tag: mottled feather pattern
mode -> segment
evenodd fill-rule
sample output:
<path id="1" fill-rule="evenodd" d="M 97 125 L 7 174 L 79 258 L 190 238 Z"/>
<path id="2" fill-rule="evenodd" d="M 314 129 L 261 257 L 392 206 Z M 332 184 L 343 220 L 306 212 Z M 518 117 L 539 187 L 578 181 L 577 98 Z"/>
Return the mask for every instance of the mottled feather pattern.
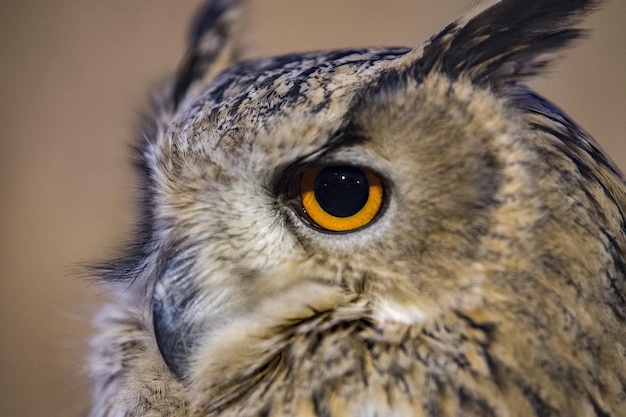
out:
<path id="1" fill-rule="evenodd" d="M 304 53 L 240 62 L 242 1 L 215 0 L 204 5 L 197 19 L 184 62 L 159 92 L 137 155 L 143 194 L 137 232 L 123 255 L 94 269 L 120 291 L 118 298 L 99 313 L 90 368 L 95 381 L 92 416 L 158 416 L 181 417 L 236 416 L 626 416 L 626 183 L 621 173 L 588 134 L 554 105 L 524 86 L 525 79 L 541 72 L 559 50 L 584 34 L 577 24 L 599 4 L 590 0 L 497 1 L 455 21 L 418 48 L 368 48 Z M 310 166 L 364 167 L 381 176 L 385 200 L 376 220 L 354 231 L 335 233 L 316 226 L 291 192 L 296 179 Z"/>

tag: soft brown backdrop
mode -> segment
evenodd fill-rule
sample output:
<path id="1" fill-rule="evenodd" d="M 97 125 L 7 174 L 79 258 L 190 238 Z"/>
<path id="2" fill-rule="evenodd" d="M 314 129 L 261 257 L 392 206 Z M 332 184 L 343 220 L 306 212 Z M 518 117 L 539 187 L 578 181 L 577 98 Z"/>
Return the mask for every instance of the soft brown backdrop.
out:
<path id="1" fill-rule="evenodd" d="M 76 277 L 75 264 L 105 255 L 129 227 L 132 204 L 133 182 L 126 149 L 135 135 L 135 117 L 149 89 L 162 75 L 174 68 L 183 50 L 187 22 L 199 1 L 129 0 L 3 0 L 0 4 L 0 417 L 77 416 L 83 411 L 89 395 L 85 378 L 81 378 L 90 318 L 104 289 Z M 250 12 L 251 56 L 324 48 L 375 45 L 415 45 L 445 25 L 469 4 L 470 0 L 320 0 L 307 2 L 288 0 L 254 0 Z M 626 114 L 626 52 L 626 0 L 613 0 L 587 23 L 595 29 L 593 38 L 570 52 L 548 79 L 535 84 L 539 90 L 565 109 L 602 144 L 622 168 L 626 167 Z"/>

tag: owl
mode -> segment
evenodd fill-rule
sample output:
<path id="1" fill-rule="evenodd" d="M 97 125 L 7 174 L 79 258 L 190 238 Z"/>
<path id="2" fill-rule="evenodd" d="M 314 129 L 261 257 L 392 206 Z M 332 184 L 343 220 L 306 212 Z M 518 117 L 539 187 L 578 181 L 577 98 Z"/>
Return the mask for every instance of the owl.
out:
<path id="1" fill-rule="evenodd" d="M 595 0 L 502 0 L 477 7 L 416 48 L 369 48 L 314 52 L 242 61 L 240 35 L 243 0 L 212 0 L 199 12 L 183 62 L 157 93 L 134 157 L 141 183 L 137 226 L 129 242 L 114 259 L 93 267 L 116 295 L 98 314 L 89 367 L 94 383 L 91 416 L 247 417 L 252 416 L 421 416 L 425 417 L 626 416 L 626 184 L 623 176 L 590 136 L 556 106 L 527 88 L 524 81 L 542 72 L 560 50 L 584 34 L 578 24 L 599 5 Z"/>

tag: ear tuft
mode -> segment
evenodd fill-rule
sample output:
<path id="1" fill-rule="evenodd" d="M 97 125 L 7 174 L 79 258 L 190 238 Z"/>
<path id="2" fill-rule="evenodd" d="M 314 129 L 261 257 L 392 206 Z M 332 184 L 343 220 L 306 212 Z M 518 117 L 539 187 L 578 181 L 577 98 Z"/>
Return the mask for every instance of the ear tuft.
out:
<path id="1" fill-rule="evenodd" d="M 182 100 L 190 93 L 194 85 L 210 81 L 217 73 L 238 60 L 241 52 L 241 43 L 239 37 L 242 11 L 245 0 L 209 0 L 198 12 L 190 33 L 189 42 L 189 49 L 176 75 L 172 93 L 173 110 L 177 109 Z"/>
<path id="2" fill-rule="evenodd" d="M 432 38 L 423 48 L 423 54 L 416 61 L 414 67 L 416 77 L 421 77 L 433 71 L 441 72 L 453 78 L 466 78 L 477 84 L 506 85 L 540 73 L 554 58 L 551 54 L 565 47 L 585 34 L 584 30 L 576 27 L 585 16 L 597 8 L 600 1 L 596 0 L 503 0 L 471 16 L 463 18 L 445 28 L 442 32 Z"/>

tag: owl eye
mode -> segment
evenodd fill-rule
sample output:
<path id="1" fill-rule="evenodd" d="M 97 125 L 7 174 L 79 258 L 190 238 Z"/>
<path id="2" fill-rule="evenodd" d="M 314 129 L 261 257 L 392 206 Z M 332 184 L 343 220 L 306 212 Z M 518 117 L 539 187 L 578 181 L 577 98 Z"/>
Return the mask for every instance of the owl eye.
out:
<path id="1" fill-rule="evenodd" d="M 303 210 L 313 223 L 319 227 L 328 231 L 339 232 L 352 231 L 367 225 L 373 221 L 380 210 L 383 202 L 383 188 L 381 178 L 372 171 L 349 166 L 312 167 L 303 172 L 300 182 L 300 196 Z"/>

